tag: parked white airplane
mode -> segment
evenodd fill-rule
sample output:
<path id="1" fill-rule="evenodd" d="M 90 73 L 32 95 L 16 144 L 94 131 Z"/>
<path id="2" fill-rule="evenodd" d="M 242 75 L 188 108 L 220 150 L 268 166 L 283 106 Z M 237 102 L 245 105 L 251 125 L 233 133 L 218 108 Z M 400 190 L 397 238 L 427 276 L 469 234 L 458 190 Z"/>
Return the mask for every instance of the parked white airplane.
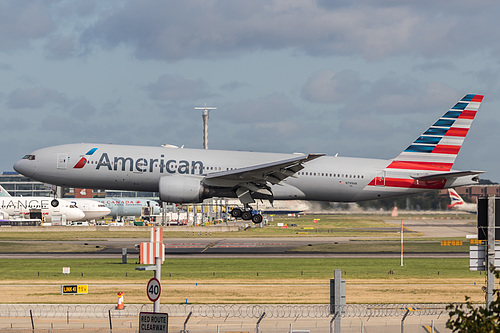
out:
<path id="1" fill-rule="evenodd" d="M 131 197 L 130 198 L 124 197 L 110 197 L 108 198 L 97 198 L 93 199 L 106 206 L 110 211 L 109 215 L 116 217 L 121 216 L 140 216 L 143 214 L 142 207 L 151 207 L 150 215 L 156 215 L 160 213 L 160 206 L 158 202 L 151 199 Z"/>
<path id="2" fill-rule="evenodd" d="M 286 154 L 159 147 L 148 147 L 105 144 L 68 144 L 39 149 L 25 156 L 14 165 L 14 169 L 27 177 L 55 185 L 76 187 L 159 192 L 161 201 L 176 203 L 198 203 L 208 197 L 238 197 L 246 209 L 233 209 L 232 215 L 258 223 L 262 221 L 262 215 L 252 215 L 250 204 L 256 199 L 277 200 L 306 200 L 351 202 L 392 197 L 478 183 L 478 176 L 483 171 L 457 171 L 451 169 L 482 100 L 482 95 L 467 94 L 401 153 L 390 160 L 361 158 L 328 157 L 321 154 Z"/>
<path id="3" fill-rule="evenodd" d="M 90 221 L 102 218 L 110 213 L 111 210 L 103 204 L 93 199 L 81 198 L 67 198 L 67 200 L 74 204 L 78 208 L 84 212 L 85 216 L 82 220 Z"/>
<path id="4" fill-rule="evenodd" d="M 454 189 L 448 189 L 450 200 L 451 198 L 451 204 L 447 206 L 449 208 L 453 210 L 463 211 L 471 213 L 477 213 L 477 204 L 470 203 L 466 203 Z"/>
<path id="5" fill-rule="evenodd" d="M 55 216 L 65 216 L 67 221 L 76 221 L 81 220 L 85 216 L 83 212 L 68 201 L 60 199 L 56 199 L 49 197 L 12 197 L 4 188 L 0 186 L 0 215 L 3 219 L 14 218 L 24 218 L 28 219 L 37 218 L 42 218 L 46 222 L 51 222 Z"/>
<path id="6" fill-rule="evenodd" d="M 271 203 L 264 201 L 258 200 L 254 206 L 255 210 L 260 211 L 265 214 L 272 214 L 276 215 L 285 214 L 295 214 L 302 213 L 311 209 L 311 205 L 308 201 L 300 200 L 276 200 Z M 234 207 L 239 205 L 240 201 L 237 199 L 232 199 L 228 200 L 228 207 Z"/>

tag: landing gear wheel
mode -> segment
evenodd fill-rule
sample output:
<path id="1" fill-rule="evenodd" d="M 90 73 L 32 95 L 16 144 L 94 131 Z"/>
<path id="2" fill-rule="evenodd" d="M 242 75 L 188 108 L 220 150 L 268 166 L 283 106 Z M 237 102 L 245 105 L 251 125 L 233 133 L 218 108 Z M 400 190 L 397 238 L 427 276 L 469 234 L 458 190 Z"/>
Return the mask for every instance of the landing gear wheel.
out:
<path id="1" fill-rule="evenodd" d="M 53 199 L 51 202 L 51 206 L 53 207 L 57 207 L 59 205 L 59 201 L 57 199 Z"/>
<path id="2" fill-rule="evenodd" d="M 256 214 L 252 216 L 252 222 L 256 224 L 262 223 L 263 219 L 262 215 L 258 214 Z"/>
<path id="3" fill-rule="evenodd" d="M 251 220 L 253 216 L 251 211 L 245 211 L 243 212 L 242 213 L 241 218 L 244 220 Z"/>
<path id="4" fill-rule="evenodd" d="M 242 210 L 239 208 L 236 208 L 232 209 L 230 214 L 231 214 L 232 217 L 237 218 L 241 217 L 242 213 Z"/>

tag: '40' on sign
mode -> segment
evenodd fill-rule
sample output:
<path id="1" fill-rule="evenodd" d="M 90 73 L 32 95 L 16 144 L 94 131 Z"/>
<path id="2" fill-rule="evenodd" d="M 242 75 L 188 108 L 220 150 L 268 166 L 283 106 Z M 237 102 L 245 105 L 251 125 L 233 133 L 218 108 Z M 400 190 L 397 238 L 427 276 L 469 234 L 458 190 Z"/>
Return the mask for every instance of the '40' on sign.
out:
<path id="1" fill-rule="evenodd" d="M 154 302 L 158 300 L 160 296 L 161 292 L 161 285 L 157 278 L 153 278 L 149 280 L 147 287 L 147 295 L 151 302 Z"/>

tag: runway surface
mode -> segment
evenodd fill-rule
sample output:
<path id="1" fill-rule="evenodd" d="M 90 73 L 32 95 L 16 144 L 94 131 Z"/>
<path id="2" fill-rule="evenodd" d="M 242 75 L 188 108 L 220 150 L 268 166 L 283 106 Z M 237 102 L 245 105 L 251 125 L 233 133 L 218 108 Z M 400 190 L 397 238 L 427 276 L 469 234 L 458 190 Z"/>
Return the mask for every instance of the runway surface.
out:
<path id="1" fill-rule="evenodd" d="M 314 245 L 329 243 L 349 243 L 349 240 L 344 240 L 321 237 L 304 239 L 269 238 L 221 239 L 164 239 L 167 258 L 178 258 L 182 257 L 197 258 L 237 258 L 241 257 L 254 258 L 264 257 L 271 258 L 289 257 L 302 258 L 400 258 L 400 252 L 337 252 L 333 253 L 317 252 L 287 252 L 298 247 L 306 247 Z M 126 248 L 128 257 L 135 257 L 139 255 L 136 245 L 141 242 L 136 239 L 108 239 L 110 240 L 88 241 L 84 243 L 90 246 L 98 246 L 105 249 L 89 253 L 6 253 L 0 254 L 0 258 L 86 258 L 90 257 L 101 258 L 116 258 L 122 256 L 122 249 Z M 468 252 L 422 252 L 420 253 L 408 253 L 404 256 L 410 258 L 447 258 L 468 257 Z M 356 241 L 357 245 L 363 241 Z"/>
<path id="2" fill-rule="evenodd" d="M 289 257 L 306 258 L 400 258 L 400 252 L 346 252 L 324 253 L 303 251 L 299 252 L 288 252 L 292 249 L 322 244 L 347 244 L 354 241 L 358 244 L 375 240 L 387 240 L 383 237 L 372 237 L 366 240 L 360 240 L 360 237 L 320 236 L 313 236 L 305 235 L 296 237 L 248 238 L 210 238 L 206 237 L 192 238 L 164 238 L 167 258 L 187 257 L 192 258 L 232 258 L 241 257 L 256 258 L 265 256 L 271 258 Z M 148 242 L 150 239 L 138 238 L 111 238 L 87 241 L 68 241 L 68 243 L 80 243 L 85 246 L 104 248 L 95 252 L 87 253 L 34 253 L 30 252 L 20 253 L 0 253 L 0 258 L 86 258 L 90 257 L 105 258 L 112 258 L 121 257 L 123 248 L 127 248 L 127 256 L 134 257 L 139 255 L 138 245 L 142 242 Z M 469 234 L 477 233 L 475 223 L 468 220 L 416 219 L 404 221 L 405 233 L 418 233 L 423 237 L 441 237 L 445 238 L 454 237 L 464 237 Z M 404 257 L 413 258 L 447 258 L 468 257 L 468 252 L 421 252 L 419 253 L 407 253 Z M 396 220 L 386 220 L 392 226 L 382 229 L 399 229 L 400 222 Z M 14 241 L 18 243 L 32 244 L 34 241 Z M 56 241 L 60 244 L 66 242 Z M 165 230 L 168 234 L 168 226 Z"/>

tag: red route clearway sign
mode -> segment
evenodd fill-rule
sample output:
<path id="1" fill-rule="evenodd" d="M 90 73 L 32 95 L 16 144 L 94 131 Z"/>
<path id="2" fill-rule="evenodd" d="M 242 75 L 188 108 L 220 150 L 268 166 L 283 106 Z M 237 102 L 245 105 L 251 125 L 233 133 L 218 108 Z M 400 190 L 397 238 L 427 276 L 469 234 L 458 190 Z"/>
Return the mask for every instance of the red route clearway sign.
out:
<path id="1" fill-rule="evenodd" d="M 139 321 L 139 333 L 168 333 L 168 313 L 140 312 Z"/>

